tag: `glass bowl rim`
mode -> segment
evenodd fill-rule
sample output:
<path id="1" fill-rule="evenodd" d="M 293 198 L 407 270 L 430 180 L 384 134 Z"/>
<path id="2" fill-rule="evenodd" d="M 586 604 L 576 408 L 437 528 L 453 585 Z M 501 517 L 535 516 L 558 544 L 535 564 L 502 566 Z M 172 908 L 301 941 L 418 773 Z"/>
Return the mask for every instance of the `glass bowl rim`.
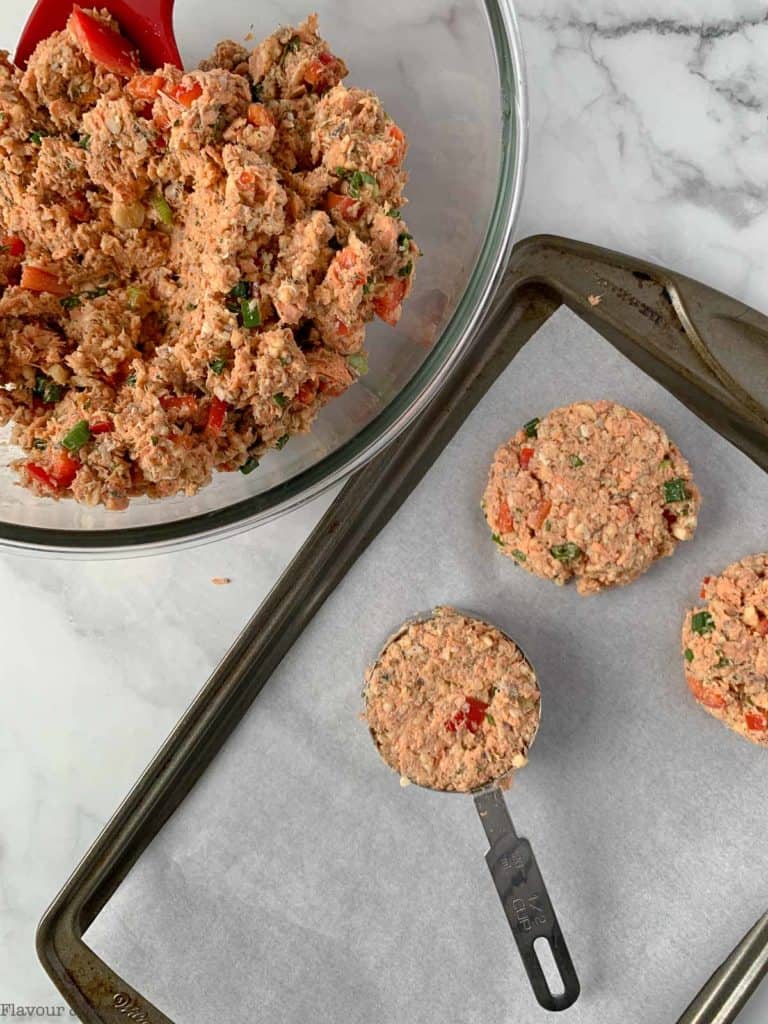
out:
<path id="1" fill-rule="evenodd" d="M 324 458 L 270 489 L 214 510 L 161 523 L 122 528 L 82 530 L 37 527 L 0 521 L 0 549 L 19 554 L 76 558 L 118 558 L 157 554 L 220 540 L 245 531 L 305 505 L 354 473 L 392 442 L 437 395 L 446 376 L 470 342 L 489 305 L 504 272 L 514 240 L 514 232 L 523 189 L 528 140 L 527 95 L 521 36 L 512 0 L 483 0 L 494 44 L 501 102 L 502 142 L 497 191 L 481 251 L 462 296 L 435 346 L 407 384 L 369 424 Z"/>

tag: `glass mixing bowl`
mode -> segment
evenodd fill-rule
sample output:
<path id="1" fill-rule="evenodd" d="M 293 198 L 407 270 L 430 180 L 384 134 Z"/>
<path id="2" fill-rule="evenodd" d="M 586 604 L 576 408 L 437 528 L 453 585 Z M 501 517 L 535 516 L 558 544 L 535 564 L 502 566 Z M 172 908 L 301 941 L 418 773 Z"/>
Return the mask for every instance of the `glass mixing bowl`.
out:
<path id="1" fill-rule="evenodd" d="M 526 119 L 522 56 L 514 12 L 508 0 L 461 0 L 451 4 L 430 0 L 389 0 L 385 3 L 293 0 L 215 3 L 210 0 L 176 0 L 176 34 L 186 66 L 194 66 L 223 38 L 260 40 L 280 24 L 300 22 L 311 10 L 318 10 L 321 32 L 351 68 L 347 83 L 374 90 L 410 139 L 407 223 L 423 251 L 414 289 L 396 330 L 377 321 L 368 327 L 369 374 L 322 411 L 310 435 L 292 439 L 283 451 L 268 454 L 253 474 L 221 473 L 195 497 L 133 500 L 128 510 L 120 513 L 37 497 L 19 486 L 9 464 L 20 453 L 8 444 L 8 428 L 0 436 L 0 546 L 35 553 L 111 557 L 147 553 L 222 538 L 293 509 L 345 477 L 388 444 L 438 392 L 449 368 L 466 346 L 488 303 L 506 263 L 521 192 L 526 144 Z M 13 50 L 32 0 L 3 0 L 0 22 L 0 46 Z"/>

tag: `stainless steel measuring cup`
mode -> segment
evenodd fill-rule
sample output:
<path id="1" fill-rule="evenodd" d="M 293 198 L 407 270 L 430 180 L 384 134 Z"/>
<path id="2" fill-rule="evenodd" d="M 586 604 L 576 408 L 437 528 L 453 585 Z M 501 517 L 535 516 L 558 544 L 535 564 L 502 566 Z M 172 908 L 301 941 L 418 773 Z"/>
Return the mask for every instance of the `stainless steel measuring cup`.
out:
<path id="1" fill-rule="evenodd" d="M 569 1008 L 580 995 L 580 983 L 529 840 L 517 835 L 500 786 L 513 774 L 507 772 L 471 794 L 490 846 L 485 858 L 535 996 L 540 1005 L 551 1012 Z M 562 992 L 552 993 L 536 946 L 540 941 L 548 944 L 562 984 Z M 400 637 L 413 625 L 428 621 L 435 616 L 436 610 L 411 617 L 386 641 L 374 662 L 374 668 L 389 645 Z M 509 640 L 524 654 L 514 640 L 496 626 L 461 610 L 461 615 L 493 628 Z M 375 732 L 368 726 L 377 749 L 379 745 Z M 367 682 L 362 693 L 367 706 Z M 450 792 L 432 787 L 422 786 L 437 792 Z"/>

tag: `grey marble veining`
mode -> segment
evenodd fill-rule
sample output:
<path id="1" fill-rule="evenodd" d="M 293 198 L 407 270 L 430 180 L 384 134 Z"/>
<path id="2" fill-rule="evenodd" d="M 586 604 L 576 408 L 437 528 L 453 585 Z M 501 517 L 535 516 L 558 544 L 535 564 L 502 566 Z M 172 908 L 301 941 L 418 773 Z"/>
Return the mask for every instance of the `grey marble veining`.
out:
<path id="1" fill-rule="evenodd" d="M 189 552 L 136 561 L 86 564 L 0 556 L 1 666 L 0 709 L 0 1002 L 51 1004 L 60 1001 L 34 958 L 33 932 L 40 913 L 319 516 L 325 500 L 251 534 Z M 744 0 L 523 0 L 518 7 L 528 67 L 531 120 L 529 164 L 519 235 L 548 230 L 611 246 L 678 268 L 766 310 L 764 287 L 768 265 L 768 15 L 763 4 Z M 414 18 L 441 17 L 452 32 L 461 31 L 461 18 L 450 5 L 414 4 Z M 0 21 L 5 36 L 15 37 L 28 5 L 20 0 L 5 0 Z M 214 576 L 232 577 L 231 585 L 215 587 Z"/>

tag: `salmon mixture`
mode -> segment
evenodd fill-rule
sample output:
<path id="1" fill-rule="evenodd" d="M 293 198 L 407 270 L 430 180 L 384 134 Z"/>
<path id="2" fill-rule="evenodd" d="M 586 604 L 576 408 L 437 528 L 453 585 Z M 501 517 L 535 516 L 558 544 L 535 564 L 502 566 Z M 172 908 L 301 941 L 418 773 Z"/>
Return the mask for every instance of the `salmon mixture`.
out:
<path id="1" fill-rule="evenodd" d="M 534 574 L 562 585 L 573 577 L 581 595 L 632 582 L 658 559 L 672 554 L 678 542 L 693 539 L 701 499 L 686 461 L 661 427 L 638 413 L 610 401 L 582 402 L 556 409 L 541 419 L 533 418 L 496 451 L 481 507 L 500 551 Z"/>
<path id="2" fill-rule="evenodd" d="M 75 9 L 66 29 L 41 42 L 23 72 L 0 54 L 0 424 L 13 423 L 12 438 L 27 454 L 18 464 L 21 482 L 38 494 L 123 510 L 134 495 L 193 494 L 210 480 L 213 470 L 252 472 L 264 451 L 282 448 L 292 435 L 307 431 L 319 410 L 366 372 L 365 328 L 374 315 L 395 326 L 411 286 L 418 250 L 402 217 L 406 138 L 372 93 L 341 84 L 348 69 L 319 36 L 315 17 L 275 33 L 250 52 L 233 41 L 221 42 L 197 70 L 185 72 L 171 66 L 147 73 L 108 13 Z"/>
<path id="3" fill-rule="evenodd" d="M 466 792 L 476 790 L 523 767 L 538 728 L 540 712 L 540 692 L 534 671 L 516 645 L 495 627 L 447 607 L 439 607 L 427 619 L 407 623 L 389 641 L 367 675 L 364 692 L 368 725 L 383 760 L 406 780 L 437 790 Z"/>
<path id="4" fill-rule="evenodd" d="M 768 747 L 768 554 L 756 554 L 730 565 L 720 576 L 705 576 L 700 595 L 704 605 L 686 613 L 682 635 L 685 677 L 695 700 L 712 715 L 741 735 L 757 744 Z"/>

